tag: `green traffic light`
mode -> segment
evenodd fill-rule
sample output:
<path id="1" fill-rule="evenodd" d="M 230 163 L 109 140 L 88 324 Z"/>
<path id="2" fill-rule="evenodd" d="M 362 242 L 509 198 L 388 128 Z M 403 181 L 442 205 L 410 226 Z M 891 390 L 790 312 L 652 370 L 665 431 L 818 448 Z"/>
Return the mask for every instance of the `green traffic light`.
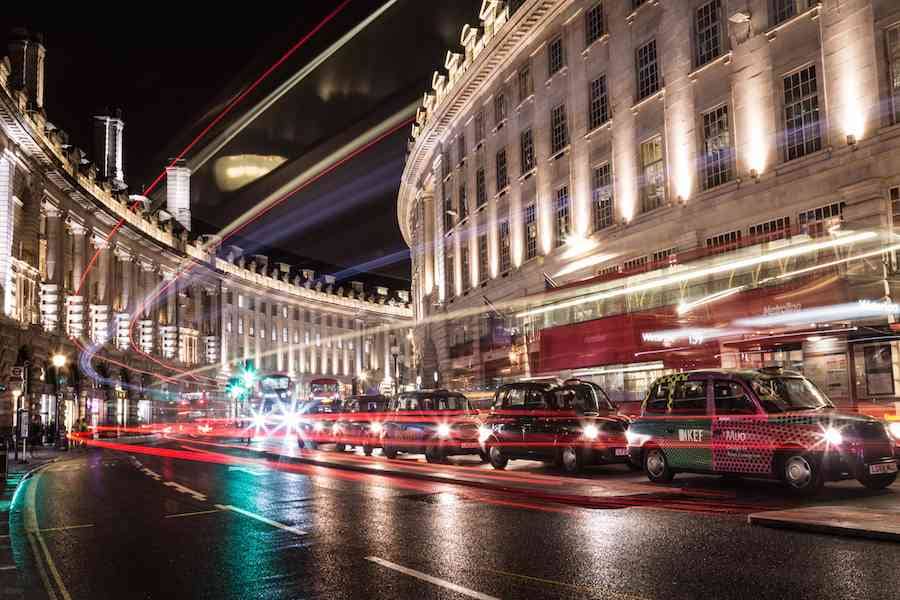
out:
<path id="1" fill-rule="evenodd" d="M 245 387 L 252 387 L 255 382 L 256 378 L 255 372 L 248 370 L 243 373 L 242 378 Z"/>

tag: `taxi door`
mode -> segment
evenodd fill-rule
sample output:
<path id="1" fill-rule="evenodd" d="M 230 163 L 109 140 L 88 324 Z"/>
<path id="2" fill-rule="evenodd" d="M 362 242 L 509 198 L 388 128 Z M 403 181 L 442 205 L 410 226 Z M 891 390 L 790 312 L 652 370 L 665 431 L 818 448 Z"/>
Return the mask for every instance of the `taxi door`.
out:
<path id="1" fill-rule="evenodd" d="M 499 441 L 504 453 L 512 456 L 522 453 L 523 433 L 522 420 L 525 410 L 526 389 L 519 387 L 512 387 L 500 390 L 490 422 L 493 434 Z"/>
<path id="2" fill-rule="evenodd" d="M 712 469 L 710 397 L 709 380 L 705 374 L 676 380 L 671 389 L 668 407 L 668 417 L 665 421 L 664 432 L 666 458 L 671 468 L 689 470 L 706 471 Z"/>
<path id="3" fill-rule="evenodd" d="M 714 413 L 712 427 L 713 471 L 721 473 L 766 474 L 770 472 L 773 455 L 772 445 L 765 438 L 767 417 L 755 401 L 744 383 L 738 380 L 713 379 L 713 401 Z"/>

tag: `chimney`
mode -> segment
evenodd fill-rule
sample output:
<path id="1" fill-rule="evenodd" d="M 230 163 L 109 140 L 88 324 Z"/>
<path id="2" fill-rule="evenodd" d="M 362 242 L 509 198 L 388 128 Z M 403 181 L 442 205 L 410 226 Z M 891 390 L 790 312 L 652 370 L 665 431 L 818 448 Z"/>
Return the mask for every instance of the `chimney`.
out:
<path id="1" fill-rule="evenodd" d="M 24 90 L 28 96 L 30 109 L 36 110 L 43 108 L 44 76 L 44 63 L 46 51 L 43 45 L 43 38 L 39 35 L 31 36 L 26 29 L 13 29 L 8 46 L 8 52 L 11 63 L 11 73 L 10 80 L 15 89 Z"/>
<path id="2" fill-rule="evenodd" d="M 121 110 L 117 110 L 113 112 L 107 110 L 101 115 L 94 116 L 94 157 L 98 164 L 101 176 L 111 182 L 114 189 L 122 189 L 126 188 L 124 169 L 124 123 Z"/>
<path id="3" fill-rule="evenodd" d="M 191 172 L 183 160 L 177 160 L 170 166 L 166 168 L 167 180 L 167 200 L 166 209 L 185 230 L 191 231 L 190 192 L 190 178 Z"/>

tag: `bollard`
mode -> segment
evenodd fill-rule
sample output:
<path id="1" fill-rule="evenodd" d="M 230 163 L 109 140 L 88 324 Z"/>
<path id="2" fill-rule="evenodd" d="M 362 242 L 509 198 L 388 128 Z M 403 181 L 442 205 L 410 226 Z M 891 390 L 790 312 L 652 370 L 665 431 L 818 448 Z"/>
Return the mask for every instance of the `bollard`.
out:
<path id="1" fill-rule="evenodd" d="M 0 479 L 5 480 L 7 476 L 8 472 L 8 468 L 7 464 L 8 460 L 7 451 L 7 443 L 5 439 L 0 440 L 0 459 Z"/>

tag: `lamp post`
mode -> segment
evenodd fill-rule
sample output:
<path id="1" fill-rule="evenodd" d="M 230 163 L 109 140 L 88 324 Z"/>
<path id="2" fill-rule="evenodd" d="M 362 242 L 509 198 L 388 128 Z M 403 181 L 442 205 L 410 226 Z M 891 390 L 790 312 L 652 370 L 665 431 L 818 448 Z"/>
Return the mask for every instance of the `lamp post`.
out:
<path id="1" fill-rule="evenodd" d="M 395 398 L 399 392 L 399 367 L 398 363 L 400 350 L 395 334 L 390 334 L 390 352 L 393 359 L 393 377 L 394 394 Z"/>

